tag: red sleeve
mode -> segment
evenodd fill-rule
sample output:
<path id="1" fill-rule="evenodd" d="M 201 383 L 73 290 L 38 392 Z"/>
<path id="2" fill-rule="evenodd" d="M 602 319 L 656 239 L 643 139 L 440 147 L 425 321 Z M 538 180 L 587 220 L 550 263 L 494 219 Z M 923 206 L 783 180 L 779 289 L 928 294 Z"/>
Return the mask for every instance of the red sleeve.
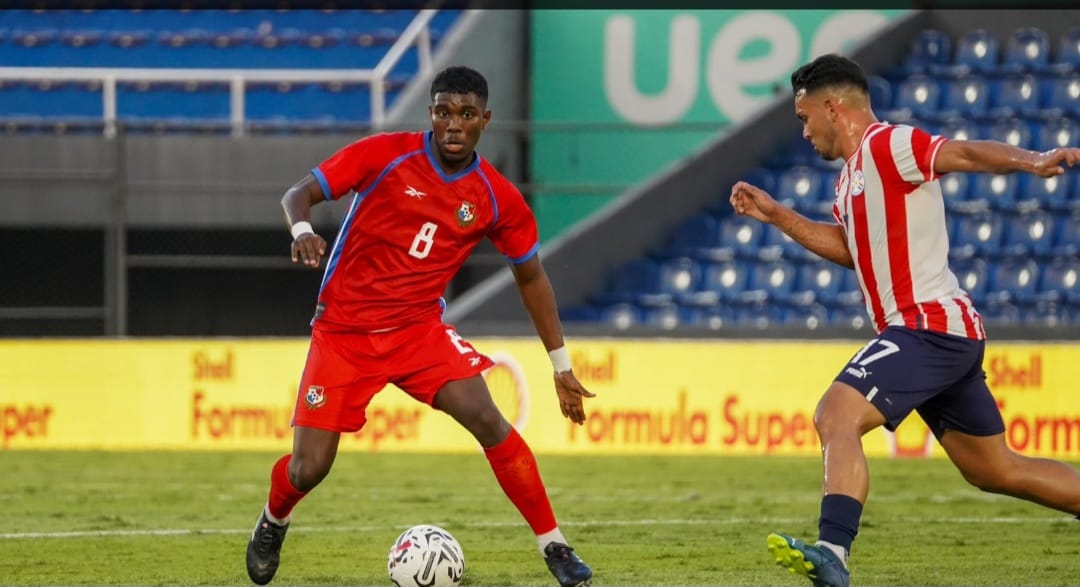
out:
<path id="1" fill-rule="evenodd" d="M 396 143 L 393 135 L 379 134 L 358 140 L 342 148 L 312 170 L 322 189 L 325 199 L 335 200 L 354 190 L 360 191 L 374 180 L 379 172 L 397 155 L 400 148 Z"/>
<path id="2" fill-rule="evenodd" d="M 891 154 L 902 179 L 908 183 L 919 184 L 937 179 L 941 175 L 934 171 L 935 158 L 941 146 L 948 140 L 944 137 L 932 135 L 921 129 L 904 125 L 895 127 L 889 137 Z"/>
<path id="3" fill-rule="evenodd" d="M 488 233 L 488 237 L 502 254 L 513 264 L 519 264 L 532 258 L 539 249 L 538 229 L 535 217 L 518 189 L 510 182 L 496 172 L 486 176 L 494 193 L 498 211 L 498 216 L 494 226 Z"/>

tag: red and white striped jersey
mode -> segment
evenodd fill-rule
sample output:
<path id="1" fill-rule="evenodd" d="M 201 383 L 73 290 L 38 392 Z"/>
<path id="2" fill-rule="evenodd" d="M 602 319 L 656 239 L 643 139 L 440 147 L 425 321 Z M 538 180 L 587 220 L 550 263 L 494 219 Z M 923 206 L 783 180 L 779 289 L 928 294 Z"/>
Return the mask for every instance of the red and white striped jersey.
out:
<path id="1" fill-rule="evenodd" d="M 869 315 L 876 332 L 893 325 L 977 339 L 986 339 L 980 315 L 948 266 L 949 247 L 943 197 L 934 168 L 935 157 L 946 139 L 909 126 L 874 123 L 867 128 L 856 150 L 838 176 L 833 214 L 843 229 Z"/>

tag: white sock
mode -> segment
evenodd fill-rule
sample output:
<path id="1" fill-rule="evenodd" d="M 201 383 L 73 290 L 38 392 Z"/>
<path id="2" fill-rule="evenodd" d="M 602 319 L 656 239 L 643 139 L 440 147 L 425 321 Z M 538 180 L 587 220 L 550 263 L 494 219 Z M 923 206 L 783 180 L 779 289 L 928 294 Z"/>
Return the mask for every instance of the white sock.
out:
<path id="1" fill-rule="evenodd" d="M 291 514 L 284 519 L 280 519 L 274 516 L 270 512 L 268 503 L 264 508 L 264 512 L 268 520 L 272 523 L 276 525 L 282 526 L 288 524 L 291 518 Z"/>
<path id="2" fill-rule="evenodd" d="M 557 526 L 555 529 L 545 533 L 537 535 L 537 541 L 539 549 L 542 555 L 544 554 L 544 550 L 547 545 L 553 542 L 556 542 L 564 544 L 568 544 L 565 538 Z"/>
<path id="3" fill-rule="evenodd" d="M 841 546 L 825 541 L 819 540 L 814 545 L 827 548 L 831 551 L 841 560 L 845 568 L 847 568 L 848 554 L 847 550 Z"/>

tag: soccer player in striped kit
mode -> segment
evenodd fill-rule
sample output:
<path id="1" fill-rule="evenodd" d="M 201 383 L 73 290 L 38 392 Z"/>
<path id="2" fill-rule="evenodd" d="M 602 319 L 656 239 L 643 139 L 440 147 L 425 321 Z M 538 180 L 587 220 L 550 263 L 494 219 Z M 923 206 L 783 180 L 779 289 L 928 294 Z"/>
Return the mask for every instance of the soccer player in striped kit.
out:
<path id="1" fill-rule="evenodd" d="M 430 86 L 430 132 L 384 133 L 366 137 L 342 148 L 286 192 L 281 203 L 293 236 L 292 260 L 316 269 L 325 255 L 327 260 L 312 326 L 311 342 L 295 406 L 293 450 L 272 466 L 269 496 L 247 546 L 246 562 L 250 580 L 262 586 L 274 578 L 294 506 L 323 480 L 334 462 L 341 433 L 358 431 L 365 423 L 367 403 L 390 382 L 417 400 L 449 414 L 478 440 L 501 488 L 531 527 L 544 560 L 561 587 L 581 587 L 590 583 L 592 572 L 561 534 L 531 449 L 499 411 L 481 374 L 494 364 L 441 319 L 445 304 L 440 296 L 473 249 L 487 237 L 508 259 L 525 307 L 552 361 L 554 385 L 562 414 L 579 425 L 585 421 L 583 399 L 592 396 L 573 375 L 552 289 L 538 255 L 539 243 L 536 221 L 517 188 L 474 150 L 491 116 L 486 78 L 471 68 L 455 66 L 438 73 Z M 353 194 L 336 240 L 330 248 L 309 223 L 311 206 Z"/>
<path id="2" fill-rule="evenodd" d="M 869 477 L 860 437 L 881 425 L 892 430 L 913 411 L 917 411 L 966 480 L 984 491 L 1011 495 L 1072 514 L 1080 514 L 1080 472 L 1064 463 L 1016 454 L 1006 443 L 1002 416 L 987 386 L 982 365 L 986 335 L 980 315 L 948 266 L 948 240 L 943 199 L 938 180 L 946 172 L 1030 173 L 1043 177 L 1061 175 L 1080 161 L 1080 148 L 1059 148 L 1040 153 L 992 141 L 949 140 L 912 127 L 877 121 L 871 107 L 866 75 L 852 59 L 828 54 L 800 67 L 791 75 L 795 112 L 803 125 L 803 136 L 825 160 L 845 159 L 836 184 L 835 222 L 814 222 L 781 205 L 760 188 L 741 181 L 733 186 L 730 199 L 736 213 L 774 225 L 811 252 L 855 271 L 876 335 L 842 369 L 818 403 L 814 418 L 823 451 L 824 481 L 817 543 L 809 544 L 778 532 L 768 535 L 767 545 L 777 563 L 809 578 L 816 587 L 846 587 L 849 583 L 847 559 L 868 493 Z"/>

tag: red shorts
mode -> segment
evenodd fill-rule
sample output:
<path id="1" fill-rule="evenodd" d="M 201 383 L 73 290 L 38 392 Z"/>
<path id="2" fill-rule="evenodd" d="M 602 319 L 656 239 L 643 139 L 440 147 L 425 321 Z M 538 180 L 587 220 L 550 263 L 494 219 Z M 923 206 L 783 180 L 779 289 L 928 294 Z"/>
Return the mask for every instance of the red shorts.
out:
<path id="1" fill-rule="evenodd" d="M 306 363 L 299 387 L 292 425 L 344 432 L 355 432 L 362 428 L 366 420 L 366 408 L 374 396 L 388 383 L 392 383 L 419 401 L 431 405 L 437 392 L 448 382 L 478 375 L 495 364 L 488 357 L 478 352 L 456 332 L 453 326 L 439 322 L 423 322 L 385 332 L 369 333 L 327 331 L 316 326 L 313 331 Z"/>

